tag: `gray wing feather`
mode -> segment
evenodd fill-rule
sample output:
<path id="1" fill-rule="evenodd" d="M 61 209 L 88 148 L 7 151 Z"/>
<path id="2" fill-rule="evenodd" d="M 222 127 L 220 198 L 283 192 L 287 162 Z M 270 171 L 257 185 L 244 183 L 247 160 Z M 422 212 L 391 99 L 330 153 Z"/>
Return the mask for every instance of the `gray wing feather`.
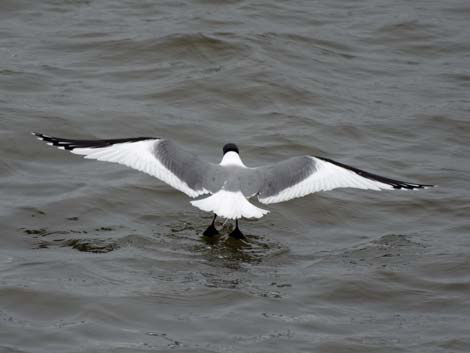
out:
<path id="1" fill-rule="evenodd" d="M 329 159 L 319 157 L 307 156 L 302 157 L 292 158 L 285 161 L 262 168 L 264 185 L 260 188 L 258 196 L 259 201 L 263 203 L 273 203 L 286 201 L 294 198 L 301 197 L 314 192 L 332 190 L 338 188 L 353 188 L 377 190 L 386 190 L 403 189 L 407 190 L 422 189 L 434 186 L 431 185 L 411 183 L 397 180 L 370 173 Z"/>
<path id="2" fill-rule="evenodd" d="M 82 155 L 88 159 L 93 159 L 121 164 L 138 170 L 154 176 L 191 197 L 196 197 L 202 194 L 213 192 L 223 183 L 220 166 L 201 160 L 198 156 L 179 147 L 172 141 L 149 137 L 96 140 L 78 140 L 47 136 L 39 133 L 33 133 L 40 139 L 50 144 L 69 151 L 75 154 Z"/>
<path id="3" fill-rule="evenodd" d="M 307 156 L 302 156 L 298 157 L 293 157 L 283 161 L 265 166 L 257 168 L 259 174 L 262 181 L 258 194 L 259 199 L 262 199 L 276 195 L 287 188 L 297 184 L 315 172 L 316 168 L 315 165 L 315 161 Z"/>
<path id="4" fill-rule="evenodd" d="M 175 143 L 169 140 L 162 140 L 155 144 L 154 151 L 155 156 L 162 164 L 166 168 L 182 181 L 186 183 L 192 190 L 206 190 L 212 192 L 218 191 L 223 183 L 221 176 L 221 169 L 218 165 L 204 161 L 196 155 L 181 148 Z"/>

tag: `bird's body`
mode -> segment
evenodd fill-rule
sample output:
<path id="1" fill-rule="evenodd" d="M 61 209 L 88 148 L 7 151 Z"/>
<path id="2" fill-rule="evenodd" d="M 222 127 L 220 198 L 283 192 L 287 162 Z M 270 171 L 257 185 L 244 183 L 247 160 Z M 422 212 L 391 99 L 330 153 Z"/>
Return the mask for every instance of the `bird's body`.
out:
<path id="1" fill-rule="evenodd" d="M 233 144 L 226 144 L 223 149 L 224 154 L 220 164 L 210 163 L 202 160 L 196 154 L 186 151 L 170 140 L 149 137 L 103 140 L 76 140 L 59 138 L 33 133 L 40 139 L 51 145 L 82 155 L 86 158 L 118 163 L 139 170 L 156 177 L 178 190 L 197 200 L 191 201 L 192 205 L 202 210 L 227 219 L 258 218 L 270 212 L 252 204 L 248 199 L 256 196 L 259 202 L 266 204 L 281 202 L 316 192 L 348 187 L 363 189 L 382 190 L 405 189 L 409 190 L 426 188 L 433 186 L 399 181 L 374 174 L 324 158 L 312 156 L 293 157 L 283 161 L 255 168 L 247 167 L 240 158 L 238 147 Z M 215 233 L 214 221 L 204 234 Z M 241 236 L 237 222 L 236 235 Z"/>
<path id="2" fill-rule="evenodd" d="M 262 174 L 260 170 L 256 168 L 249 168 L 245 166 L 236 152 L 231 151 L 224 154 L 224 156 L 218 167 L 214 172 L 213 189 L 213 195 L 199 200 L 191 201 L 192 205 L 204 211 L 213 213 L 228 219 L 251 218 L 260 218 L 269 212 L 253 205 L 247 200 L 256 195 L 259 191 L 261 186 Z"/>

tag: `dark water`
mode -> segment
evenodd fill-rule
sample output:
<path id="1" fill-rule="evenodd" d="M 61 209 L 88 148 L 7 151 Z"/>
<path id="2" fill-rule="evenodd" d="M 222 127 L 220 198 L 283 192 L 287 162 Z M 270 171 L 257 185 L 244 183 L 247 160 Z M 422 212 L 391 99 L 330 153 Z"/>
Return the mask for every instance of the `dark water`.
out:
<path id="1" fill-rule="evenodd" d="M 0 0 L 0 352 L 470 352 L 470 162 L 470 3 L 466 1 L 222 1 Z M 272 206 L 270 214 L 258 221 L 243 221 L 242 228 L 251 238 L 245 246 L 223 239 L 212 244 L 199 238 L 212 216 L 191 207 L 186 196 L 143 174 L 115 165 L 90 161 L 48 147 L 32 138 L 30 130 L 74 138 L 109 138 L 147 135 L 170 138 L 216 163 L 221 157 L 221 146 L 227 141 L 238 142 L 246 165 L 253 166 L 294 155 L 317 154 L 396 178 L 440 185 L 437 189 L 415 192 L 332 191 Z"/>

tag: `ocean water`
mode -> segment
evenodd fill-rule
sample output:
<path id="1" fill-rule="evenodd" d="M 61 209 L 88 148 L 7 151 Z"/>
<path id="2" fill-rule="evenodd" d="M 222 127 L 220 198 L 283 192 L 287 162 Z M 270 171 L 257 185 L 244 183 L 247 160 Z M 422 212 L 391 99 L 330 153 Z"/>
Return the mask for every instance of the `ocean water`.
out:
<path id="1" fill-rule="evenodd" d="M 0 352 L 236 352 L 470 352 L 470 144 L 470 4 L 466 1 L 219 1 L 1 0 L 0 11 Z M 256 166 L 297 155 L 314 154 L 393 178 L 440 186 L 434 189 L 409 192 L 336 190 L 269 206 L 271 213 L 258 221 L 244 220 L 239 225 L 250 240 L 243 244 L 223 237 L 211 243 L 200 236 L 213 217 L 190 206 L 187 197 L 152 177 L 118 165 L 90 161 L 50 147 L 32 138 L 31 130 L 68 138 L 107 138 L 153 136 L 171 139 L 209 161 L 219 162 L 225 142 L 237 142 L 245 165 Z M 230 221 L 219 225 L 229 232 Z"/>

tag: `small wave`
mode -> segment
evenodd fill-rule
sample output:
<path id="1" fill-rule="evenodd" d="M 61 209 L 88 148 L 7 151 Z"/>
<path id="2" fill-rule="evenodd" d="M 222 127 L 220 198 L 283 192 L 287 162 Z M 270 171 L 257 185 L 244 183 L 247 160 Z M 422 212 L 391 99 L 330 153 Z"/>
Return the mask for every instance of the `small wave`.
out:
<path id="1" fill-rule="evenodd" d="M 124 63 L 143 64 L 153 64 L 168 60 L 186 61 L 195 63 L 208 62 L 214 63 L 220 60 L 230 59 L 237 56 L 241 57 L 246 54 L 247 46 L 239 44 L 234 41 L 225 40 L 212 35 L 200 33 L 182 33 L 146 39 L 133 39 L 129 38 L 117 39 L 103 39 L 99 37 L 95 40 L 93 37 L 79 38 L 73 41 L 68 40 L 57 45 L 59 47 L 53 49 L 59 49 L 84 54 L 88 53 L 93 60 L 88 62 L 87 65 L 92 63 L 101 67 L 103 63 L 120 66 Z"/>

